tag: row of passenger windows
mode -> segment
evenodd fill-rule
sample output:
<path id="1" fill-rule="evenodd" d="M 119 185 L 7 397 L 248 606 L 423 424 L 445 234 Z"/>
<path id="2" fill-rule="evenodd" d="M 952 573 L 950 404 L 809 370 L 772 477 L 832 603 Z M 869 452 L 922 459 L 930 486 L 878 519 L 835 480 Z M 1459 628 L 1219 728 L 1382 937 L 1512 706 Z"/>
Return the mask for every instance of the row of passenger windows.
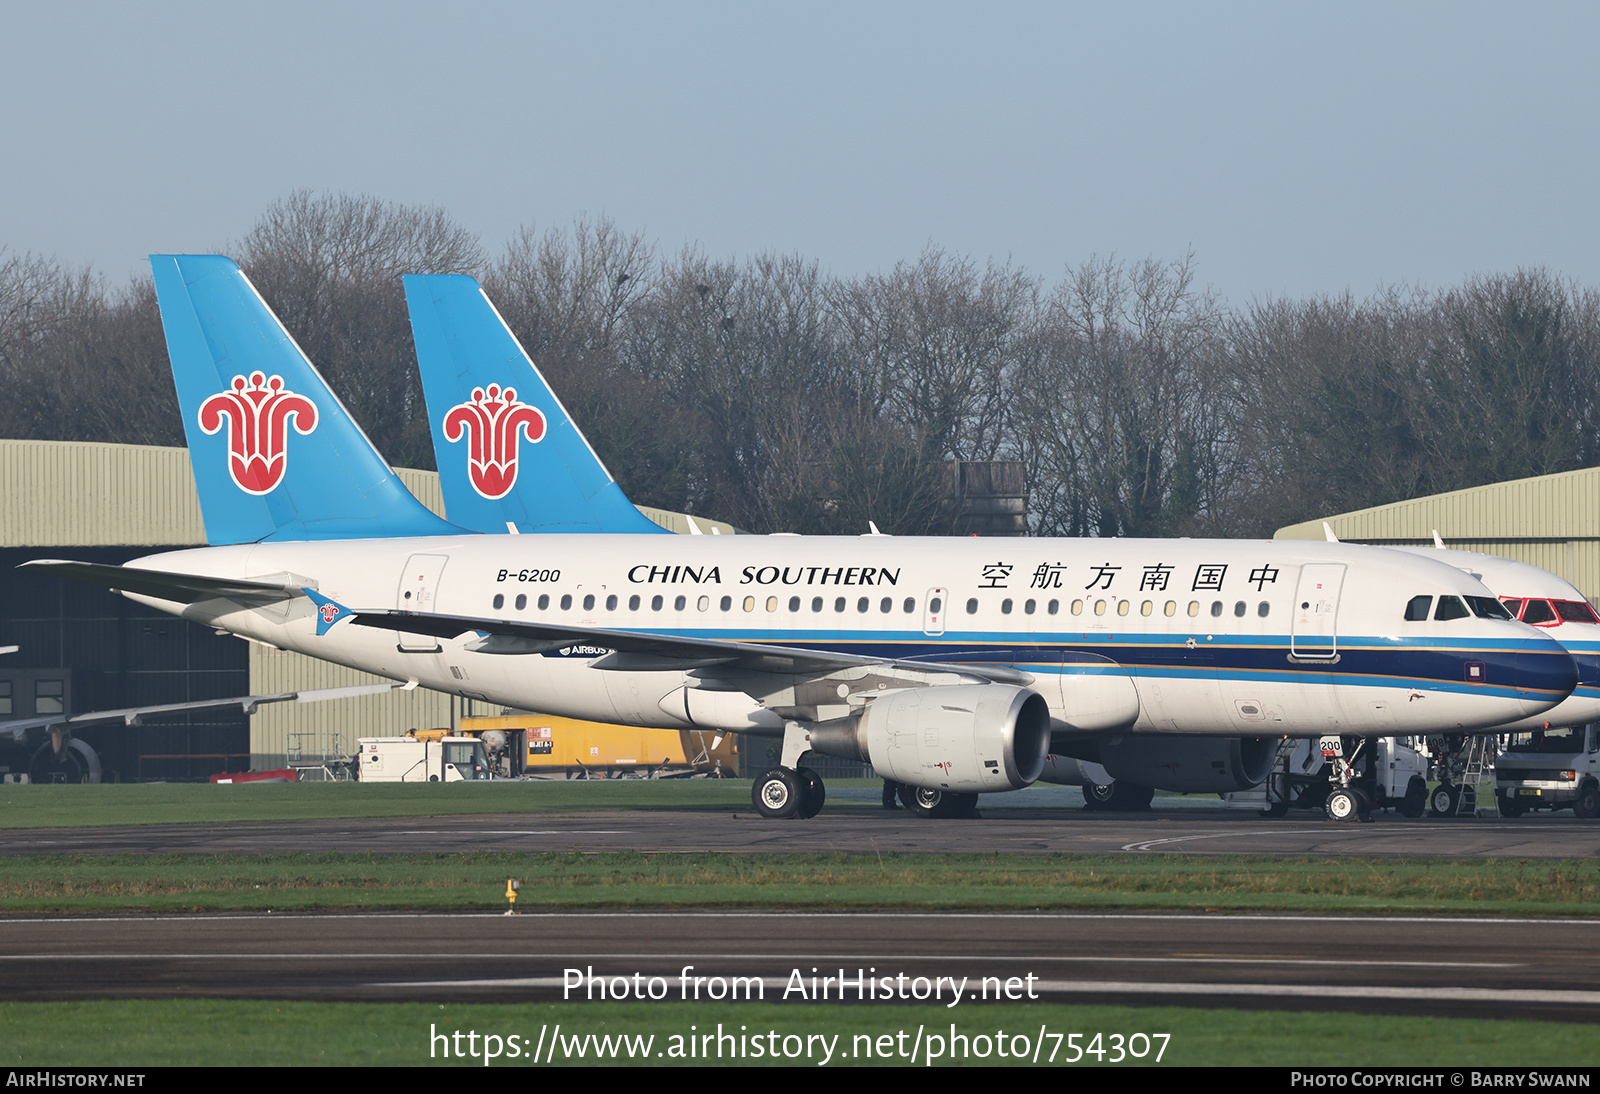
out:
<path id="1" fill-rule="evenodd" d="M 915 614 L 918 606 L 917 598 L 908 597 L 898 603 L 894 597 L 858 597 L 854 602 L 855 611 L 864 614 L 876 610 L 881 614 L 893 614 L 897 608 L 904 614 Z M 1089 613 L 1100 617 L 1112 612 L 1121 617 L 1132 614 L 1134 601 L 1079 600 L 1071 601 L 1070 615 L 1077 616 Z M 831 607 L 834 613 L 845 613 L 851 606 L 851 597 L 832 598 Z M 1154 616 L 1158 609 L 1158 602 L 1146 600 L 1139 604 L 1138 613 L 1144 617 Z M 828 598 L 817 596 L 810 599 L 810 612 L 822 613 L 829 607 Z M 1160 613 L 1167 617 L 1176 617 L 1180 603 L 1170 600 L 1159 606 Z M 1021 603 L 1022 614 L 1033 615 L 1039 611 L 1040 602 L 1030 597 Z M 758 597 L 744 596 L 739 605 L 745 613 L 757 611 Z M 1047 615 L 1060 615 L 1063 602 L 1052 598 L 1043 606 Z M 672 601 L 673 610 L 681 612 L 689 609 L 689 597 L 679 594 Z M 734 611 L 735 597 L 724 595 L 716 602 L 720 611 Z M 700 595 L 694 605 L 703 613 L 712 610 L 713 597 Z M 1243 600 L 1233 603 L 1232 615 L 1242 618 L 1248 614 L 1250 606 Z M 658 612 L 666 608 L 666 598 L 660 594 L 650 598 L 649 609 Z M 774 613 L 779 610 L 780 598 L 768 595 L 763 604 L 765 612 Z M 1227 609 L 1223 600 L 1210 603 L 1209 615 L 1221 618 Z M 597 595 L 589 594 L 582 598 L 582 611 L 594 611 L 598 602 Z M 791 614 L 802 611 L 803 598 L 791 595 L 786 606 Z M 1018 605 L 1012 598 L 1005 598 L 1000 603 L 1001 614 L 1012 615 Z M 549 611 L 552 599 L 548 593 L 537 596 L 536 607 L 538 611 Z M 513 606 L 516 611 L 527 611 L 529 598 L 525 593 L 514 597 Z M 606 611 L 618 611 L 620 600 L 616 594 L 605 596 L 604 607 Z M 564 593 L 559 599 L 559 611 L 573 610 L 574 596 Z M 627 601 L 628 611 L 639 611 L 643 606 L 642 596 L 632 594 Z M 1189 601 L 1186 611 L 1189 617 L 1199 617 L 1202 611 L 1201 601 Z M 965 606 L 967 614 L 974 615 L 980 611 L 980 599 L 970 597 Z M 928 604 L 930 614 L 937 616 L 943 609 L 942 599 L 935 597 Z M 1257 617 L 1266 618 L 1270 613 L 1270 603 L 1263 601 L 1256 606 Z M 492 603 L 494 610 L 502 610 L 507 602 L 504 594 L 495 594 Z"/>

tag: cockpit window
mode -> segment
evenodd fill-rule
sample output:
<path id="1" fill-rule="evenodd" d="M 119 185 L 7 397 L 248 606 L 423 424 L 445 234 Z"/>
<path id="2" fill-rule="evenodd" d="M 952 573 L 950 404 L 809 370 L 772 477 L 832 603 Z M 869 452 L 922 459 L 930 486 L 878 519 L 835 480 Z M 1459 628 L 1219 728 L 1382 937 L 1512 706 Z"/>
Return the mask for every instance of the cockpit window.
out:
<path id="1" fill-rule="evenodd" d="M 1522 622 L 1534 625 L 1552 625 L 1559 621 L 1549 601 L 1529 599 L 1526 603 L 1522 616 Z"/>
<path id="2" fill-rule="evenodd" d="M 1552 602 L 1562 621 L 1567 622 L 1596 624 L 1600 622 L 1593 607 L 1586 602 L 1558 600 Z"/>
<path id="3" fill-rule="evenodd" d="M 1429 614 L 1432 603 L 1432 597 L 1427 595 L 1420 595 L 1412 598 L 1406 605 L 1404 617 L 1406 621 L 1425 621 L 1429 618 Z"/>
<path id="4" fill-rule="evenodd" d="M 1435 621 L 1446 621 L 1469 617 L 1470 613 L 1459 597 L 1453 596 L 1440 596 L 1434 617 Z"/>
<path id="5" fill-rule="evenodd" d="M 1516 598 L 1507 598 L 1502 601 L 1509 612 L 1514 619 L 1519 616 L 1523 600 Z"/>
<path id="6" fill-rule="evenodd" d="M 1512 616 L 1498 600 L 1491 597 L 1480 597 L 1468 596 L 1466 599 L 1474 614 L 1479 618 L 1505 620 L 1511 620 Z"/>

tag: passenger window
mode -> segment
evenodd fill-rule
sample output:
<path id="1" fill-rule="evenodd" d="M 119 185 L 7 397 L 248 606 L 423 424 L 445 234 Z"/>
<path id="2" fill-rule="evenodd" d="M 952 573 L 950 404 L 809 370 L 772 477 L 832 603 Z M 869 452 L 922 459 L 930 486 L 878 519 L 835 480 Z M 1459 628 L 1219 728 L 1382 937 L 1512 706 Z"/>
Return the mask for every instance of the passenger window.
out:
<path id="1" fill-rule="evenodd" d="M 687 606 L 687 599 L 685 595 L 677 595 L 674 601 L 674 608 L 678 611 L 684 611 Z"/>
<path id="2" fill-rule="evenodd" d="M 560 601 L 560 607 L 562 611 L 570 610 L 572 605 L 572 598 L 570 594 L 563 594 Z"/>
<path id="3" fill-rule="evenodd" d="M 745 612 L 753 612 L 755 605 L 755 598 L 752 596 L 746 596 L 743 600 L 742 607 Z"/>
<path id="4" fill-rule="evenodd" d="M 865 613 L 869 611 L 870 605 L 870 598 L 864 597 L 859 597 L 858 602 L 857 609 L 859 613 Z"/>
<path id="5" fill-rule="evenodd" d="M 1053 599 L 1048 602 L 1047 608 L 1048 614 L 1053 615 L 1059 614 L 1060 604 L 1059 600 Z"/>
<path id="6" fill-rule="evenodd" d="M 1426 621 L 1429 617 L 1433 597 L 1427 595 L 1414 596 L 1407 604 L 1404 615 L 1405 621 Z"/>
<path id="7" fill-rule="evenodd" d="M 1263 601 L 1258 604 L 1258 617 L 1263 618 L 1267 618 L 1270 613 L 1270 603 Z"/>
<path id="8" fill-rule="evenodd" d="M 550 600 L 549 596 L 546 594 L 541 594 L 538 599 L 537 604 L 538 609 L 542 611 L 548 609 Z"/>
<path id="9" fill-rule="evenodd" d="M 497 594 L 493 597 L 492 606 L 493 610 L 499 610 L 503 608 L 505 600 L 503 594 Z"/>
<path id="10" fill-rule="evenodd" d="M 628 604 L 630 611 L 639 611 L 641 604 L 641 599 L 637 594 L 630 597 Z"/>
<path id="11" fill-rule="evenodd" d="M 1217 618 L 1222 616 L 1224 606 L 1222 601 L 1214 601 L 1211 606 L 1210 611 L 1212 617 Z"/>
<path id="12" fill-rule="evenodd" d="M 906 614 L 912 614 L 915 612 L 916 604 L 915 598 L 908 598 L 904 600 L 903 609 Z"/>
<path id="13" fill-rule="evenodd" d="M 515 599 L 514 606 L 517 611 L 521 611 L 525 610 L 527 602 L 527 598 L 525 594 L 519 594 Z"/>
<path id="14" fill-rule="evenodd" d="M 841 613 L 845 611 L 847 602 L 845 597 L 836 597 L 834 605 L 834 611 Z"/>
<path id="15" fill-rule="evenodd" d="M 732 596 L 724 595 L 719 601 L 720 610 L 726 612 L 732 610 Z"/>
<path id="16" fill-rule="evenodd" d="M 614 595 L 608 595 L 606 602 L 606 611 L 616 611 L 618 603 L 618 596 Z M 523 598 L 519 597 L 519 601 Z"/>
<path id="17" fill-rule="evenodd" d="M 811 610 L 815 613 L 819 613 L 823 610 L 824 604 L 823 598 L 819 596 L 812 599 Z"/>
<path id="18" fill-rule="evenodd" d="M 1094 605 L 1094 614 L 1098 616 L 1104 615 L 1106 611 L 1106 602 L 1103 600 L 1097 600 Z"/>
<path id="19" fill-rule="evenodd" d="M 583 604 L 583 609 L 586 611 L 593 610 L 595 603 L 595 598 L 593 594 L 589 594 L 584 597 Z"/>
<path id="20" fill-rule="evenodd" d="M 1080 600 L 1073 600 L 1071 608 L 1071 614 L 1075 616 L 1081 615 L 1083 613 L 1084 605 L 1084 601 Z"/>
<path id="21" fill-rule="evenodd" d="M 654 595 L 651 601 L 651 610 L 656 611 L 661 611 L 664 605 L 664 598 L 660 595 Z"/>
<path id="22" fill-rule="evenodd" d="M 890 613 L 893 609 L 893 600 L 889 597 L 885 597 L 881 600 L 880 607 L 880 611 L 885 614 Z"/>
<path id="23" fill-rule="evenodd" d="M 1118 602 L 1117 607 L 1117 615 L 1124 616 L 1128 615 L 1131 607 L 1131 601 L 1123 600 Z"/>
<path id="24" fill-rule="evenodd" d="M 1247 611 L 1247 606 L 1245 601 L 1239 601 L 1235 603 L 1233 615 L 1239 618 L 1244 617 Z"/>
<path id="25" fill-rule="evenodd" d="M 795 596 L 790 598 L 788 610 L 792 613 L 799 613 L 801 606 L 801 598 Z"/>
<path id="26" fill-rule="evenodd" d="M 1024 613 L 1030 615 L 1035 613 L 1037 605 L 1037 601 L 1033 599 L 1027 599 L 1024 604 Z"/>
<path id="27" fill-rule="evenodd" d="M 978 600 L 975 598 L 970 598 L 966 604 L 966 611 L 969 615 L 977 613 L 979 604 Z"/>
<path id="28" fill-rule="evenodd" d="M 704 612 L 710 610 L 711 601 L 710 596 L 703 595 L 698 598 L 697 607 L 699 611 Z"/>
<path id="29" fill-rule="evenodd" d="M 1142 602 L 1140 610 L 1142 616 L 1148 617 L 1153 614 L 1153 603 L 1149 600 Z"/>
<path id="30" fill-rule="evenodd" d="M 1436 621 L 1448 621 L 1468 617 L 1470 613 L 1467 608 L 1457 596 L 1440 596 L 1434 617 Z"/>
<path id="31" fill-rule="evenodd" d="M 1175 601 L 1167 601 L 1164 606 L 1164 615 L 1168 617 L 1172 617 L 1176 615 L 1177 605 Z"/>
<path id="32" fill-rule="evenodd" d="M 1198 617 L 1200 610 L 1200 603 L 1197 601 L 1191 601 L 1188 606 L 1187 613 L 1189 617 Z"/>
<path id="33" fill-rule="evenodd" d="M 770 613 L 776 613 L 778 606 L 778 598 L 775 596 L 768 596 L 766 603 L 766 611 Z"/>
<path id="34" fill-rule="evenodd" d="M 1002 599 L 1001 606 L 1001 614 L 1008 615 L 1012 612 L 1013 602 L 1010 598 Z"/>

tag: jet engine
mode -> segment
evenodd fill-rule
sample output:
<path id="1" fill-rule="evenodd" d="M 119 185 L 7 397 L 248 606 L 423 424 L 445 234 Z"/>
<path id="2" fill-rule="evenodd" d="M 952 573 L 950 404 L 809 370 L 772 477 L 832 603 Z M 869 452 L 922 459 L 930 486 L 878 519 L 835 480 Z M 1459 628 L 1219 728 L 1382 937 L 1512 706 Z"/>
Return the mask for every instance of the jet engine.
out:
<path id="1" fill-rule="evenodd" d="M 100 783 L 102 774 L 101 764 L 97 753 L 86 742 L 68 735 L 58 728 L 52 728 L 47 741 L 33 755 L 29 764 L 29 780 L 34 783 Z"/>
<path id="2" fill-rule="evenodd" d="M 874 699 L 860 716 L 819 723 L 810 731 L 810 746 L 819 753 L 870 762 L 882 777 L 917 787 L 963 794 L 1003 791 L 1027 787 L 1041 775 L 1050 742 L 1050 711 L 1044 698 L 1036 692 L 1012 685 L 980 684 L 942 687 L 920 687 L 885 693 Z"/>
<path id="3" fill-rule="evenodd" d="M 1217 738 L 1170 735 L 1135 736 L 1123 735 L 1108 740 L 1076 742 L 1070 752 L 1078 758 L 1099 762 L 1114 779 L 1180 793 L 1223 793 L 1251 788 L 1266 779 L 1279 744 L 1277 738 Z"/>

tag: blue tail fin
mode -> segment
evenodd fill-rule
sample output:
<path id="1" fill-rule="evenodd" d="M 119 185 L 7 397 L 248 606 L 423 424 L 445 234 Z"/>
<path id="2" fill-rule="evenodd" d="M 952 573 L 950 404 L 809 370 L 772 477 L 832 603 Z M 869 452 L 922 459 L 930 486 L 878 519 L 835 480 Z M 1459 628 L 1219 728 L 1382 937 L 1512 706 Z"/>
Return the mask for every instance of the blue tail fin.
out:
<path id="1" fill-rule="evenodd" d="M 460 534 L 461 530 L 433 514 L 411 495 L 353 420 L 235 263 L 225 257 L 153 255 L 150 261 L 209 544 L 216 545 L 275 540 L 311 540 Z"/>
<path id="2" fill-rule="evenodd" d="M 447 513 L 452 521 L 477 531 L 645 533 L 667 532 L 643 516 L 627 499 L 473 277 L 458 275 L 407 275 L 404 283 Z"/>

